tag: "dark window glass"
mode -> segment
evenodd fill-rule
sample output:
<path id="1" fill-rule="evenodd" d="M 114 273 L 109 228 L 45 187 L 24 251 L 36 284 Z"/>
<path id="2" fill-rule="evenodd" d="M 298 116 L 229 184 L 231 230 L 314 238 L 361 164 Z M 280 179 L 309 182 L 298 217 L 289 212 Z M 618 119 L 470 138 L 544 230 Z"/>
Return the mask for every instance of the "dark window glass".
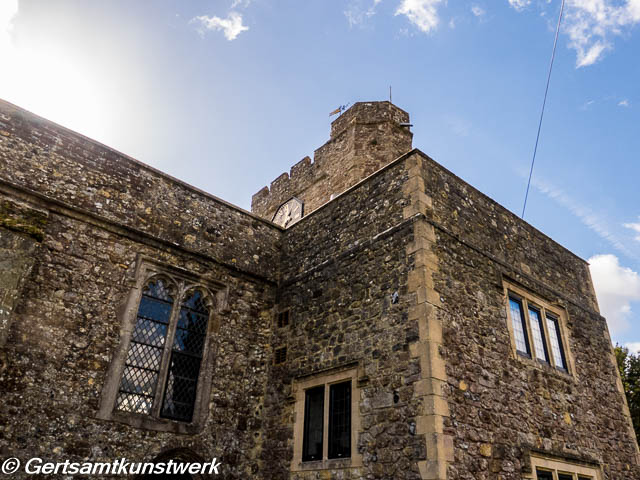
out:
<path id="1" fill-rule="evenodd" d="M 526 326 L 524 314 L 521 301 L 511 296 L 509 299 L 511 317 L 513 328 L 517 352 L 521 354 L 521 355 L 530 356 L 530 350 Z"/>
<path id="2" fill-rule="evenodd" d="M 536 472 L 537 480 L 553 480 L 552 472 L 548 471 L 536 470 Z"/>
<path id="3" fill-rule="evenodd" d="M 323 438 L 324 395 L 324 386 L 319 386 L 305 391 L 305 408 L 302 461 L 322 460 Z"/>
<path id="4" fill-rule="evenodd" d="M 558 476 L 558 480 L 574 480 L 574 477 L 570 474 L 565 474 L 559 473 Z"/>
<path id="5" fill-rule="evenodd" d="M 351 381 L 330 385 L 329 420 L 328 458 L 346 458 L 351 456 Z"/>
<path id="6" fill-rule="evenodd" d="M 534 347 L 536 358 L 540 360 L 548 363 L 549 359 L 544 332 L 544 328 L 540 311 L 531 307 L 529 309 L 529 316 Z"/>
<path id="7" fill-rule="evenodd" d="M 578 480 L 592 480 L 592 477 L 590 477 L 578 476 Z"/>
<path id="8" fill-rule="evenodd" d="M 187 296 L 181 306 L 172 348 L 161 415 L 163 417 L 186 421 L 191 421 L 193 414 L 198 379 L 207 329 L 209 314 L 202 293 L 196 290 Z"/>
<path id="9" fill-rule="evenodd" d="M 286 360 L 287 352 L 287 348 L 285 347 L 280 347 L 282 348 L 277 348 L 275 351 L 275 356 L 274 363 L 277 364 L 281 364 L 285 362 Z"/>
<path id="10" fill-rule="evenodd" d="M 278 325 L 280 328 L 285 327 L 289 325 L 289 310 L 285 310 L 287 311 L 280 312 L 278 315 Z"/>
<path id="11" fill-rule="evenodd" d="M 550 315 L 547 315 L 547 324 L 549 333 L 551 348 L 555 364 L 556 367 L 563 370 L 567 371 L 566 359 L 562 343 L 558 319 Z"/>
<path id="12" fill-rule="evenodd" d="M 163 280 L 158 279 L 148 283 L 144 290 L 139 306 L 135 325 L 116 402 L 116 410 L 145 414 L 151 413 L 160 367 L 162 355 L 173 303 L 166 284 Z"/>

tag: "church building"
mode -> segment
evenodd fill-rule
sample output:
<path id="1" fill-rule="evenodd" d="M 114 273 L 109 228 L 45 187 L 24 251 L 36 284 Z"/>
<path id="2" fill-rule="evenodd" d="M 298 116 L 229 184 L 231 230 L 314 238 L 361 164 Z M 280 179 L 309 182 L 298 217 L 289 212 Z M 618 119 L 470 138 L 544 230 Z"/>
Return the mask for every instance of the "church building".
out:
<path id="1" fill-rule="evenodd" d="M 600 314 L 587 263 L 413 147 L 409 114 L 389 102 L 359 102 L 332 121 L 329 141 L 252 196 L 251 213 L 92 140 L 0 100 L 0 461 L 95 462 L 219 462 L 218 472 L 174 475 L 182 479 L 581 480 L 640 480 L 640 456 L 605 320 Z M 9 478 L 40 478 L 20 469 Z M 136 478 L 161 478 L 143 470 Z M 56 478 L 97 478 L 83 474 Z"/>

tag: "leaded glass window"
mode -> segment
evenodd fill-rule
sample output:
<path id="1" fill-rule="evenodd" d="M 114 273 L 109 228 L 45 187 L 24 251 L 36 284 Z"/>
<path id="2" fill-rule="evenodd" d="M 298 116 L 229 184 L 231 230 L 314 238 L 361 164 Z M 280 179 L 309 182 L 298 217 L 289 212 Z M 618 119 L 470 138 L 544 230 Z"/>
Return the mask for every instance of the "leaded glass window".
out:
<path id="1" fill-rule="evenodd" d="M 549 359 L 545 339 L 544 328 L 540 311 L 529 306 L 529 317 L 531 324 L 531 328 L 536 357 L 540 360 L 548 363 Z"/>
<path id="2" fill-rule="evenodd" d="M 159 279 L 148 283 L 143 292 L 138 309 L 135 325 L 120 384 L 119 392 L 116 402 L 116 409 L 122 411 L 145 414 L 151 413 L 157 386 L 163 352 L 172 310 L 173 300 L 165 280 Z"/>
<path id="3" fill-rule="evenodd" d="M 114 408 L 119 411 L 162 417 L 186 422 L 190 422 L 193 416 L 200 372 L 206 340 L 210 313 L 202 289 L 193 289 L 177 296 L 182 286 L 170 284 L 168 280 L 156 277 L 146 283 L 141 296 Z"/>
<path id="4" fill-rule="evenodd" d="M 558 369 L 567 370 L 565 354 L 562 345 L 558 319 L 548 314 L 547 315 L 547 322 L 551 347 L 555 365 Z"/>
<path id="5" fill-rule="evenodd" d="M 518 299 L 511 296 L 509 299 L 511 314 L 513 328 L 516 346 L 518 353 L 528 356 L 530 355 L 530 350 L 526 325 L 524 314 L 522 306 L 522 302 Z"/>
<path id="6" fill-rule="evenodd" d="M 172 348 L 162 411 L 162 416 L 179 420 L 190 421 L 193 413 L 197 384 L 206 336 L 209 313 L 200 291 L 196 290 L 188 295 L 181 306 Z"/>
<path id="7" fill-rule="evenodd" d="M 349 457 L 351 453 L 351 381 L 330 385 L 329 425 L 329 436 L 328 440 L 329 444 L 328 458 L 342 458 Z"/>
<path id="8" fill-rule="evenodd" d="M 322 459 L 323 449 L 324 402 L 324 386 L 320 386 L 309 389 L 305 392 L 305 408 L 304 425 L 303 448 L 302 460 L 307 461 L 318 460 Z"/>
<path id="9" fill-rule="evenodd" d="M 549 471 L 537 470 L 536 472 L 537 480 L 553 480 L 553 475 L 551 471 Z"/>
<path id="10" fill-rule="evenodd" d="M 518 356 L 535 359 L 565 372 L 569 372 L 566 353 L 566 344 L 563 343 L 561 323 L 561 316 L 557 311 L 557 307 L 527 293 L 520 288 L 509 287 L 507 292 L 509 325 L 514 349 Z"/>

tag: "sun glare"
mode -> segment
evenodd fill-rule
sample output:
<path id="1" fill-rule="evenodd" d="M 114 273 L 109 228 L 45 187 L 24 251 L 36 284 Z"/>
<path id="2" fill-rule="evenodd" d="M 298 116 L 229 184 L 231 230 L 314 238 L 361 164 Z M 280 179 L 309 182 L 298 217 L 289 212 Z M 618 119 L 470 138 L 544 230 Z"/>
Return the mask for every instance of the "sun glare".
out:
<path id="1" fill-rule="evenodd" d="M 18 13 L 17 0 L 1 0 L 0 5 L 0 55 L 3 60 L 3 73 L 0 77 L 0 98 L 8 101 L 46 118 L 97 140 L 104 139 L 106 134 L 106 128 L 104 117 L 106 104 L 101 97 L 100 81 L 62 51 L 56 50 L 55 45 L 41 46 L 37 48 L 17 46 L 13 40 L 13 21 Z"/>

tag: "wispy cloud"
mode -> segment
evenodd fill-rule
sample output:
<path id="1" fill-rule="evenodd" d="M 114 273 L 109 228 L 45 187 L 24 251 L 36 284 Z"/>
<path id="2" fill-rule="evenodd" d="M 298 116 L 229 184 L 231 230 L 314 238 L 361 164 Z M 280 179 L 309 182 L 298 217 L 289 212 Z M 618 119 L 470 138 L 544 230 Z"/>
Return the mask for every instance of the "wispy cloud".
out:
<path id="1" fill-rule="evenodd" d="M 394 15 L 404 15 L 424 33 L 429 33 L 435 30 L 439 23 L 438 7 L 442 0 L 402 0 Z"/>
<path id="2" fill-rule="evenodd" d="M 531 4 L 531 0 L 508 0 L 509 4 L 515 9 L 518 11 L 521 11 Z"/>
<path id="3" fill-rule="evenodd" d="M 622 225 L 625 226 L 623 227 L 633 230 L 637 235 L 633 238 L 637 241 L 640 242 L 640 223 L 626 223 Z"/>
<path id="4" fill-rule="evenodd" d="M 363 25 L 365 21 L 375 15 L 377 6 L 383 1 L 381 0 L 373 0 L 372 2 L 363 0 L 352 0 L 344 14 L 348 21 L 350 27 L 359 26 Z"/>
<path id="5" fill-rule="evenodd" d="M 251 4 L 252 0 L 235 0 L 232 2 L 231 9 L 232 9 L 240 7 L 241 8 L 246 8 Z"/>
<path id="6" fill-rule="evenodd" d="M 473 5 L 471 8 L 471 10 L 474 16 L 479 17 L 483 17 L 486 13 L 486 11 L 481 7 L 477 5 Z"/>
<path id="7" fill-rule="evenodd" d="M 618 106 L 625 107 L 629 107 L 630 105 L 628 99 L 624 99 L 618 102 Z"/>
<path id="8" fill-rule="evenodd" d="M 215 16 L 211 17 L 207 16 L 199 16 L 192 19 L 190 23 L 195 23 L 199 25 L 198 31 L 203 35 L 206 30 L 223 31 L 225 37 L 230 41 L 236 39 L 241 32 L 249 30 L 249 27 L 243 25 L 243 20 L 242 15 L 232 10 L 226 18 L 222 18 Z"/>
<path id="9" fill-rule="evenodd" d="M 569 38 L 569 47 L 576 51 L 576 68 L 589 66 L 601 60 L 605 53 L 613 48 L 613 37 L 624 33 L 640 22 L 640 0 L 567 0 L 562 30 Z M 516 10 L 521 11 L 530 4 L 532 0 L 508 0 L 509 4 Z"/>
<path id="10" fill-rule="evenodd" d="M 617 250 L 625 255 L 629 258 L 640 261 L 640 257 L 623 243 L 614 232 L 605 216 L 598 214 L 582 203 L 573 198 L 563 190 L 544 179 L 535 176 L 532 180 L 532 185 L 539 191 L 570 211 L 575 216 L 587 227 L 605 240 Z"/>
<path id="11" fill-rule="evenodd" d="M 640 301 L 640 275 L 631 269 L 620 265 L 619 260 L 615 255 L 607 254 L 605 255 L 597 255 L 589 259 L 590 269 L 601 313 L 607 319 L 612 335 L 619 334 L 629 329 L 632 316 L 632 303 Z"/>

